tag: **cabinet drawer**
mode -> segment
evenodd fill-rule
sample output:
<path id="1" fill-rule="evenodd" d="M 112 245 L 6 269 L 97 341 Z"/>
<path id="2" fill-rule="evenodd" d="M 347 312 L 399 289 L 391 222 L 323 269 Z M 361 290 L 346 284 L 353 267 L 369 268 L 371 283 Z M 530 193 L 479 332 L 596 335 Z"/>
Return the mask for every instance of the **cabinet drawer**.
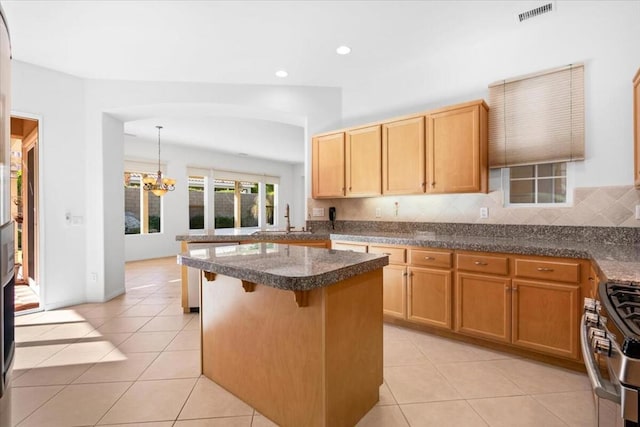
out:
<path id="1" fill-rule="evenodd" d="M 331 249 L 340 250 L 346 250 L 356 252 L 367 253 L 367 245 L 363 243 L 332 242 Z"/>
<path id="2" fill-rule="evenodd" d="M 506 257 L 466 254 L 457 254 L 457 266 L 458 270 L 464 270 L 474 272 L 478 272 L 501 275 L 506 275 L 509 273 L 508 262 L 508 258 Z"/>
<path id="3" fill-rule="evenodd" d="M 370 245 L 369 248 L 369 253 L 380 254 L 385 254 L 389 256 L 389 264 L 406 264 L 406 248 L 393 247 Z"/>
<path id="4" fill-rule="evenodd" d="M 578 283 L 580 280 L 580 263 L 575 262 L 542 261 L 538 260 L 515 259 L 515 276 L 518 277 L 547 280 L 572 283 Z"/>
<path id="5" fill-rule="evenodd" d="M 411 249 L 410 254 L 410 264 L 416 266 L 422 266 L 446 268 L 452 268 L 452 252 L 443 252 L 424 250 Z"/>

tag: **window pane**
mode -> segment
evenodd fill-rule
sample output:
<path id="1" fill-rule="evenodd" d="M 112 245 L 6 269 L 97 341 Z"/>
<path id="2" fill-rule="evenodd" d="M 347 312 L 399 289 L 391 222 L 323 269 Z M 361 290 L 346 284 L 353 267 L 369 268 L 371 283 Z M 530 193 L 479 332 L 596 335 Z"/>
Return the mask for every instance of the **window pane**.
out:
<path id="1" fill-rule="evenodd" d="M 258 227 L 259 211 L 259 204 L 258 183 L 241 182 L 240 189 L 241 187 L 241 195 L 240 199 L 241 205 L 240 209 L 241 215 L 241 227 Z"/>
<path id="2" fill-rule="evenodd" d="M 155 195 L 149 191 L 145 192 L 145 194 L 148 198 L 148 209 L 149 233 L 161 233 L 161 197 Z"/>
<path id="3" fill-rule="evenodd" d="M 538 203 L 552 203 L 554 194 L 553 193 L 553 179 L 540 179 L 538 182 Z"/>
<path id="4" fill-rule="evenodd" d="M 125 234 L 140 234 L 141 230 L 140 217 L 140 194 L 141 190 L 140 181 L 140 175 L 134 174 L 130 172 L 125 172 L 124 176 L 125 184 L 124 196 L 125 198 Z"/>
<path id="5" fill-rule="evenodd" d="M 552 176 L 553 170 L 553 164 L 541 164 L 539 165 L 538 166 L 538 177 L 548 177 Z"/>
<path id="6" fill-rule="evenodd" d="M 566 166 L 567 164 L 563 162 L 564 163 L 554 163 L 553 166 L 553 176 L 566 176 Z"/>
<path id="7" fill-rule="evenodd" d="M 215 209 L 214 213 L 215 223 L 215 228 L 234 228 L 234 204 L 235 182 L 227 180 L 215 180 L 214 185 Z"/>
<path id="8" fill-rule="evenodd" d="M 189 176 L 189 229 L 204 229 L 204 215 L 205 211 L 204 202 L 205 189 L 204 184 L 204 177 L 200 176 Z"/>
<path id="9" fill-rule="evenodd" d="M 519 166 L 510 168 L 510 175 L 511 179 L 522 178 L 534 178 L 535 165 L 529 165 L 527 166 Z"/>
<path id="10" fill-rule="evenodd" d="M 266 194 L 266 225 L 275 225 L 275 217 L 274 219 L 275 211 L 276 189 L 277 185 L 275 184 L 265 184 Z"/>
<path id="11" fill-rule="evenodd" d="M 554 198 L 553 203 L 566 203 L 566 195 L 567 191 L 566 184 L 566 178 L 557 178 L 553 180 L 554 186 Z"/>
<path id="12" fill-rule="evenodd" d="M 521 181 L 511 181 L 510 186 L 510 203 L 535 203 L 535 189 L 534 180 L 523 180 Z"/>

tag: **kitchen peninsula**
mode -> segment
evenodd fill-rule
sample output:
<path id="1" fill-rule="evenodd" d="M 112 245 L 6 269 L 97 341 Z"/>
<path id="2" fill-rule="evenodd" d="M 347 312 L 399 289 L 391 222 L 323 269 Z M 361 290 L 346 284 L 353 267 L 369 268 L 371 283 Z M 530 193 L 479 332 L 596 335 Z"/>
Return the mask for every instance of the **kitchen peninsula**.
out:
<path id="1" fill-rule="evenodd" d="M 386 255 L 364 254 L 271 243 L 254 243 L 232 246 L 200 247 L 178 255 L 179 264 L 202 270 L 201 307 L 202 373 L 281 426 L 352 426 L 376 404 L 382 379 L 382 268 L 389 263 Z"/>

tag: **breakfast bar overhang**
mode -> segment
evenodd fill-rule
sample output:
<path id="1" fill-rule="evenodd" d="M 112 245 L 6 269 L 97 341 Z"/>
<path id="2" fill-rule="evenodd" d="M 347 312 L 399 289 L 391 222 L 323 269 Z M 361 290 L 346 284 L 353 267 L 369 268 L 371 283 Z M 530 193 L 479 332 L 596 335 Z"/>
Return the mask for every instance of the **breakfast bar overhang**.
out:
<path id="1" fill-rule="evenodd" d="M 281 426 L 337 427 L 354 425 L 378 402 L 380 386 L 383 382 L 383 365 L 382 268 L 388 264 L 388 256 L 266 243 L 193 249 L 178 256 L 178 263 L 202 270 L 201 307 L 202 373 Z"/>

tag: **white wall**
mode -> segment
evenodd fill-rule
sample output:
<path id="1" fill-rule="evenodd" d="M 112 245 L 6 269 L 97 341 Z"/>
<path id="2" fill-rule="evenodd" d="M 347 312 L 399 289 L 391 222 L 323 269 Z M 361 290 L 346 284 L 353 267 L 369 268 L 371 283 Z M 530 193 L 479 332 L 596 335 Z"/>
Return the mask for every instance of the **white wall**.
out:
<path id="1" fill-rule="evenodd" d="M 86 169 L 86 148 L 83 137 L 84 121 L 83 80 L 74 77 L 13 60 L 12 67 L 12 111 L 39 115 L 42 119 L 40 141 L 40 214 L 39 218 L 40 236 L 40 280 L 43 304 L 48 309 L 79 303 L 85 301 L 86 231 L 85 195 L 88 190 L 100 192 L 100 188 L 94 189 L 93 184 L 94 173 L 88 175 Z M 69 226 L 64 218 L 67 212 L 83 218 L 84 225 Z"/>
<path id="2" fill-rule="evenodd" d="M 443 35 L 441 49 L 430 49 L 419 56 L 408 58 L 393 71 L 383 66 L 371 70 L 367 75 L 343 88 L 344 125 L 351 125 L 479 98 L 488 99 L 488 85 L 499 80 L 577 62 L 585 62 L 586 144 L 586 161 L 577 163 L 575 181 L 576 187 L 588 187 L 633 184 L 632 113 L 632 79 L 640 65 L 640 1 L 557 1 L 557 12 L 519 23 L 514 19 L 512 25 L 500 32 L 495 31 L 490 14 L 476 16 L 478 25 L 465 31 Z"/>
<path id="3" fill-rule="evenodd" d="M 166 175 L 177 180 L 176 190 L 162 197 L 162 233 L 142 235 L 125 235 L 125 261 L 154 258 L 175 255 L 180 251 L 180 244 L 175 239 L 175 235 L 188 233 L 188 209 L 189 197 L 187 188 L 188 176 L 187 167 L 194 167 L 280 177 L 277 205 L 281 207 L 288 203 L 292 206 L 292 224 L 299 227 L 305 225 L 304 210 L 304 192 L 300 192 L 300 178 L 295 172 L 300 173 L 302 166 L 280 162 L 237 156 L 191 147 L 180 146 L 162 143 L 162 156 L 163 170 Z M 124 153 L 125 159 L 157 162 L 157 144 L 130 137 L 125 135 Z M 282 226 L 284 218 L 278 218 Z"/>

